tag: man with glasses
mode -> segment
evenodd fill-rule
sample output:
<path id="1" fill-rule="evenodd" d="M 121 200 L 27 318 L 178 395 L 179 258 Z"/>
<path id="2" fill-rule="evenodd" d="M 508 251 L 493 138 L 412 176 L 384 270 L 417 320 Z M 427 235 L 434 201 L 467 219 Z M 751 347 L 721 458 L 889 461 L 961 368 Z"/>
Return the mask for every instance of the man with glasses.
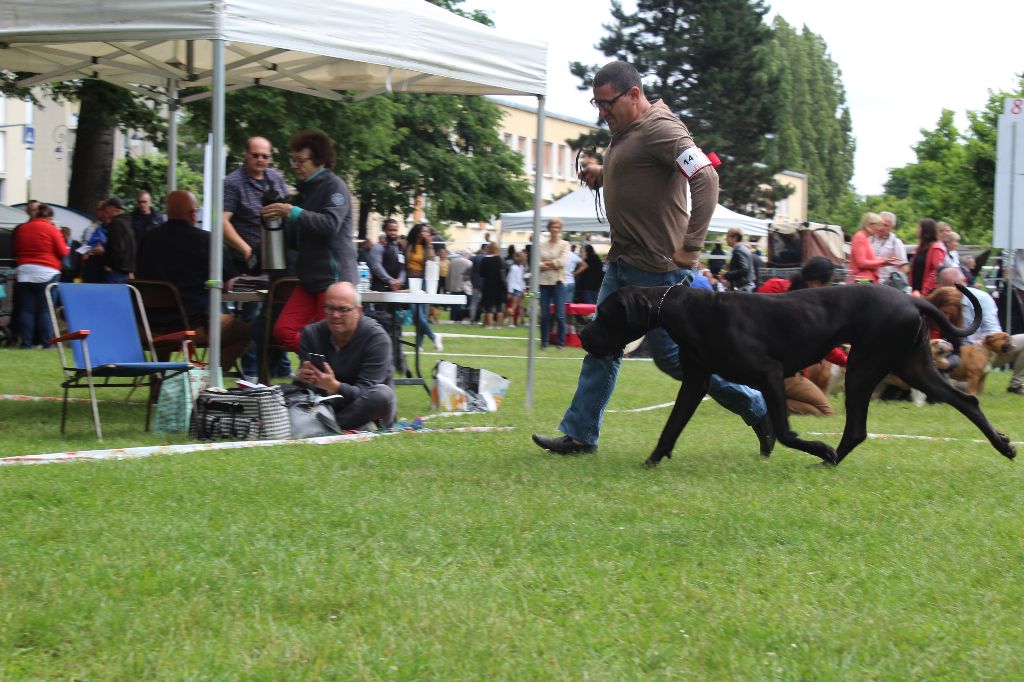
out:
<path id="1" fill-rule="evenodd" d="M 395 421 L 397 402 L 393 386 L 392 345 L 387 332 L 372 318 L 364 316 L 359 293 L 354 285 L 348 282 L 338 282 L 329 286 L 325 292 L 323 309 L 324 319 L 302 328 L 299 344 L 299 353 L 303 361 L 296 380 L 329 396 L 340 396 L 328 402 L 334 410 L 336 422 L 342 430 L 360 429 L 373 421 L 389 428 Z"/>
<path id="2" fill-rule="evenodd" d="M 272 190 L 283 199 L 287 194 L 287 187 L 281 174 L 269 167 L 272 156 L 270 141 L 262 137 L 252 137 L 247 142 L 242 165 L 224 177 L 223 222 L 224 243 L 239 255 L 236 259 L 240 270 L 260 271 L 259 262 L 262 239 L 262 227 L 260 217 L 264 192 Z M 252 268 L 245 268 L 247 262 L 254 264 Z"/>
<path id="3" fill-rule="evenodd" d="M 593 103 L 613 134 L 602 164 L 590 163 L 580 170 L 579 178 L 591 189 L 603 189 L 611 242 L 597 303 L 624 286 L 689 286 L 698 273 L 699 258 L 718 195 L 718 176 L 707 156 L 696 147 L 684 123 L 661 101 L 647 101 L 638 71 L 626 62 L 613 62 L 599 69 L 593 81 Z M 583 361 L 577 391 L 559 426 L 564 437 L 532 436 L 536 445 L 561 455 L 595 452 L 605 409 L 614 388 L 621 359 L 594 358 L 588 354 Z M 768 456 L 776 443 L 761 393 L 712 375 L 707 392 L 723 406 L 741 416 L 753 428 L 759 440 L 761 455 Z M 678 346 L 662 328 L 647 333 L 647 342 L 658 369 L 682 381 Z M 692 197 L 692 211 L 687 210 L 686 194 L 687 184 Z"/>
<path id="4" fill-rule="evenodd" d="M 287 187 L 281 173 L 269 167 L 272 157 L 271 142 L 259 136 L 247 139 L 242 165 L 224 177 L 223 234 L 224 243 L 229 249 L 235 269 L 238 273 L 259 274 L 262 270 L 261 261 L 262 230 L 261 215 L 264 194 L 269 190 L 281 198 L 287 196 Z M 252 325 L 253 343 L 242 358 L 242 372 L 247 377 L 256 377 L 259 373 L 259 361 L 265 321 L 261 316 L 262 302 L 238 303 L 236 310 L 240 318 Z M 285 353 L 276 350 L 271 365 L 274 377 L 288 377 L 291 373 L 291 365 Z"/>

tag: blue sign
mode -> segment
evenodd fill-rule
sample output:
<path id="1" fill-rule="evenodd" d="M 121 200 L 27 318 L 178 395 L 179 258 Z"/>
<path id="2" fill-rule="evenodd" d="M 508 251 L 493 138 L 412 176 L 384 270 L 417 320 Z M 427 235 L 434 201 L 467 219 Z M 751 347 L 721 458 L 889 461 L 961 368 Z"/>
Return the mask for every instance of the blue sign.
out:
<path id="1" fill-rule="evenodd" d="M 30 147 L 34 145 L 35 139 L 35 131 L 34 127 L 26 125 L 23 130 L 23 143 L 26 147 Z"/>

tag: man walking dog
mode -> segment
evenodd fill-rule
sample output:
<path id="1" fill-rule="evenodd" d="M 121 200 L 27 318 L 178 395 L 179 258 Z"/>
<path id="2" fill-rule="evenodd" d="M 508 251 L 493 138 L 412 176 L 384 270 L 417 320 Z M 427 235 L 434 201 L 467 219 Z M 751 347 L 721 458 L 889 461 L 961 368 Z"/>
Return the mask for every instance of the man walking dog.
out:
<path id="1" fill-rule="evenodd" d="M 597 303 L 626 285 L 655 286 L 688 285 L 697 273 L 698 260 L 718 196 L 718 176 L 706 154 L 696 147 L 685 125 L 661 101 L 649 102 L 644 94 L 639 73 L 632 65 L 617 61 L 603 66 L 594 77 L 592 102 L 613 134 L 602 165 L 590 164 L 580 171 L 580 179 L 592 189 L 603 188 L 611 239 L 606 268 Z M 600 358 L 588 354 L 584 359 L 576 393 L 558 428 L 564 437 L 532 436 L 535 444 L 558 455 L 595 452 L 604 412 L 614 388 L 622 357 Z M 776 442 L 761 393 L 712 375 L 707 392 L 723 406 L 741 416 L 758 436 L 761 454 L 768 456 Z M 648 334 L 647 341 L 658 369 L 682 381 L 678 346 L 660 327 Z M 692 213 L 686 211 L 686 183 L 692 195 Z"/>

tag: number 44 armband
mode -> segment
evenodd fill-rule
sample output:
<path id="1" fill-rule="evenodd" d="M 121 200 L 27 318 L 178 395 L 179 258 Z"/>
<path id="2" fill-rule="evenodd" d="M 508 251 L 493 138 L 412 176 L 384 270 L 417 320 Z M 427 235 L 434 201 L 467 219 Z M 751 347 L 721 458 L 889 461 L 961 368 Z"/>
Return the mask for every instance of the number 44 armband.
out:
<path id="1" fill-rule="evenodd" d="M 714 152 L 706 154 L 700 149 L 694 146 L 686 149 L 677 157 L 675 161 L 678 168 L 689 180 L 698 172 L 704 168 L 709 166 L 716 168 L 722 163 Z"/>

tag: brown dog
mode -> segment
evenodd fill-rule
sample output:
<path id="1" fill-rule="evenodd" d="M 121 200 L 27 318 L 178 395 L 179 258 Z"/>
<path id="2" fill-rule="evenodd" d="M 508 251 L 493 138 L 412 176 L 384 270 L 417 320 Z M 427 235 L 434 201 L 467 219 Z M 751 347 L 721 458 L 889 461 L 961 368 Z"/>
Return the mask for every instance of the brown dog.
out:
<path id="1" fill-rule="evenodd" d="M 949 375 L 952 380 L 966 382 L 966 392 L 972 395 L 978 395 L 983 392 L 985 380 L 993 357 L 1012 351 L 1012 345 L 1009 335 L 1003 332 L 996 332 L 986 335 L 980 344 L 966 344 L 961 347 L 960 355 L 961 359 L 960 363 Z"/>

